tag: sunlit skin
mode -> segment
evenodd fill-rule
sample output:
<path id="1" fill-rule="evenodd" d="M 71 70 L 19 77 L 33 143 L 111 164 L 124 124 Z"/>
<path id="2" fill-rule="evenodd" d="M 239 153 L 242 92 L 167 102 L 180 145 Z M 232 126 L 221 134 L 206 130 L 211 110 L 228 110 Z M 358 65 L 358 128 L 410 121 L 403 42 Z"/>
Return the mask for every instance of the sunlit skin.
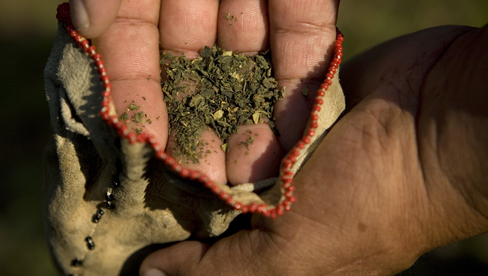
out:
<path id="1" fill-rule="evenodd" d="M 486 78 L 488 27 L 480 29 L 449 26 L 413 34 L 382 45 L 351 61 L 342 68 L 341 81 L 347 101 L 347 113 L 339 120 L 295 178 L 297 201 L 290 212 L 276 220 L 253 216 L 251 230 L 244 230 L 222 239 L 211 246 L 195 241 L 187 241 L 153 253 L 141 264 L 140 273 L 163 271 L 168 275 L 244 275 L 392 275 L 410 266 L 422 254 L 430 249 L 488 231 L 488 195 L 486 183 L 488 168 L 488 126 Z M 181 38 L 193 28 L 169 33 L 162 29 L 165 11 L 171 10 L 173 15 L 182 10 L 172 6 L 185 2 L 191 14 L 199 14 L 204 8 L 206 16 L 215 16 L 216 21 L 198 21 L 197 29 L 213 23 L 217 28 L 206 34 L 211 42 L 226 36 L 219 31 L 220 14 L 235 13 L 222 7 L 229 5 L 261 6 L 260 1 L 221 1 L 222 8 L 218 9 L 218 1 L 208 1 L 204 7 L 190 1 L 164 1 L 160 3 L 123 2 L 118 10 L 119 2 L 87 0 L 86 5 L 93 11 L 91 25 L 79 32 L 88 37 L 100 37 L 95 41 L 115 73 L 121 100 L 134 89 L 148 96 L 153 93 L 154 116 L 160 114 L 164 104 L 155 95 L 160 92 L 158 80 L 143 83 L 142 77 L 159 69 L 157 64 L 145 64 L 158 57 L 159 45 L 152 44 L 161 36 L 162 48 L 190 55 L 207 43 L 206 38 L 196 36 L 194 41 Z M 268 37 L 277 79 L 297 94 L 304 83 L 309 83 L 310 91 L 314 91 L 312 83 L 321 83 L 318 77 L 335 35 L 333 29 L 337 13 L 337 1 L 268 1 L 269 29 Z M 305 108 L 291 96 L 276 111 L 277 120 L 286 120 Z M 278 123 L 282 137 L 277 140 L 284 152 L 293 143 L 294 127 L 287 135 L 285 127 L 294 123 Z M 166 143 L 167 124 L 161 123 L 150 130 Z M 187 42 L 192 48 L 165 44 L 164 36 L 172 38 L 170 43 Z M 180 14 L 177 19 L 185 24 L 196 18 Z M 227 181 L 231 178 L 227 165 L 224 174 Z M 117 16 L 131 19 L 111 21 Z"/>
<path id="2" fill-rule="evenodd" d="M 243 130 L 228 139 L 229 148 L 227 156 L 223 151 L 212 152 L 209 162 L 189 163 L 187 168 L 201 171 L 217 182 L 236 184 L 262 180 L 276 175 L 280 160 L 294 145 L 302 135 L 314 97 L 305 100 L 300 92 L 306 86 L 314 92 L 323 80 L 335 39 L 335 14 L 337 3 L 333 1 L 307 1 L 305 6 L 299 1 L 257 1 L 253 0 L 225 1 L 205 0 L 169 1 L 105 1 L 104 4 L 89 0 L 85 4 L 88 14 L 92 14 L 89 26 L 77 30 L 83 35 L 93 40 L 99 51 L 104 57 L 113 86 L 113 100 L 117 110 L 125 110 L 134 99 L 152 121 L 151 125 L 145 124 L 144 131 L 155 136 L 159 144 L 166 146 L 168 142 L 168 125 L 166 107 L 162 97 L 159 73 L 159 50 L 179 55 L 183 53 L 188 58 L 195 58 L 204 46 L 213 45 L 217 42 L 224 49 L 252 55 L 271 49 L 275 77 L 281 87 L 286 86 L 287 98 L 277 103 L 275 109 L 276 124 L 281 136 L 277 138 L 267 125 L 255 125 L 244 128 L 260 135 L 255 138 L 251 150 L 246 152 L 234 147 L 243 139 L 248 139 Z M 206 144 L 219 139 L 212 130 L 203 134 Z M 75 3 L 72 15 L 75 26 L 85 26 L 77 13 Z M 229 23 L 226 14 L 234 15 L 239 20 Z M 100 9 L 105 11 L 103 19 L 98 18 Z M 168 153 L 172 154 L 172 147 L 167 147 Z M 138 128 L 129 122 L 129 128 Z"/>

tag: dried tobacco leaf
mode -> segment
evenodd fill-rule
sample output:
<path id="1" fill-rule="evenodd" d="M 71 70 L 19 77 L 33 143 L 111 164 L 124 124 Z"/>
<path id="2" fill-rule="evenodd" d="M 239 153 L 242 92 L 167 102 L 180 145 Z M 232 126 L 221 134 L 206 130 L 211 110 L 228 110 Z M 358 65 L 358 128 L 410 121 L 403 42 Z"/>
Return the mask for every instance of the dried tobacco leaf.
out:
<path id="1" fill-rule="evenodd" d="M 177 147 L 175 152 L 177 157 L 187 157 L 197 164 L 203 156 L 204 145 L 200 134 L 206 129 L 213 129 L 221 140 L 225 142 L 232 133 L 238 133 L 238 125 L 267 122 L 274 128 L 272 120 L 273 106 L 276 100 L 284 98 L 284 88 L 278 89 L 277 82 L 272 76 L 269 54 L 252 56 L 226 51 L 216 46 L 211 48 L 206 46 L 200 51 L 200 56 L 193 60 L 188 60 L 183 56 L 174 56 L 168 53 L 163 53 L 161 61 L 162 69 L 167 77 L 162 83 L 162 90 L 168 110 L 170 130 L 176 136 Z M 224 152 L 227 147 L 223 146 Z"/>

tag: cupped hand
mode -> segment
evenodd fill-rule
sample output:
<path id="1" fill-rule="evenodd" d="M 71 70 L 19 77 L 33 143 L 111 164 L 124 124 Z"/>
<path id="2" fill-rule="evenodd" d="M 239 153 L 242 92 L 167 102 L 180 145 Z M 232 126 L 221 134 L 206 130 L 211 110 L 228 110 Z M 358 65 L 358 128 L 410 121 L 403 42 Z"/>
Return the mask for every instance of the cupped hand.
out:
<path id="1" fill-rule="evenodd" d="M 341 79 L 349 106 L 348 113 L 337 122 L 295 178 L 297 201 L 290 212 L 274 221 L 254 215 L 252 230 L 243 230 L 210 246 L 194 241 L 183 242 L 151 254 L 140 267 L 141 275 L 156 275 L 157 270 L 170 275 L 392 275 L 410 266 L 423 253 L 430 249 L 488 231 L 488 193 L 486 180 L 488 175 L 488 115 L 486 107 L 488 99 L 484 83 L 488 56 L 485 46 L 488 42 L 488 27 L 481 29 L 449 26 L 431 29 L 403 37 L 379 46 L 346 64 L 342 69 Z"/>
<path id="2" fill-rule="evenodd" d="M 197 164 L 190 162 L 186 167 L 206 173 L 213 181 L 235 184 L 256 181 L 276 176 L 282 157 L 301 137 L 315 97 L 315 92 L 324 78 L 333 49 L 338 0 L 290 1 L 268 0 L 183 0 L 179 1 L 163 0 L 100 1 L 92 0 L 71 0 L 74 27 L 83 35 L 92 39 L 104 58 L 113 86 L 113 101 L 120 116 L 131 104 L 141 107 L 136 112 L 144 112 L 152 123 L 128 123 L 129 129 L 139 129 L 153 135 L 161 145 L 166 146 L 168 152 L 173 154 L 174 138 L 168 135 L 168 124 L 166 107 L 161 90 L 159 54 L 160 50 L 178 55 L 183 53 L 188 58 L 195 58 L 204 46 L 213 46 L 216 42 L 224 49 L 252 55 L 271 49 L 275 77 L 280 87 L 286 86 L 286 98 L 275 105 L 276 126 L 281 135 L 277 138 L 267 124 L 241 126 L 239 132 L 228 139 L 227 154 L 220 150 L 222 143 L 213 131 L 205 131 L 202 135 L 210 154 Z M 248 139 L 247 131 L 253 132 L 254 141 L 245 148 L 240 145 Z M 312 92 L 306 100 L 300 93 L 305 86 Z"/>

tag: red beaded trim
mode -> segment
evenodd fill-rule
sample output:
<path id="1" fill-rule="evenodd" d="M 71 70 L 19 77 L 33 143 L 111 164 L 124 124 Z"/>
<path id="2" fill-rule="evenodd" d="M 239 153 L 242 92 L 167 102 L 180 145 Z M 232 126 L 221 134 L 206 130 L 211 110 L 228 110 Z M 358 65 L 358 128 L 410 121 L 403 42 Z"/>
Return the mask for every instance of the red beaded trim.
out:
<path id="1" fill-rule="evenodd" d="M 337 36 L 335 44 L 334 57 L 330 65 L 324 81 L 317 93 L 310 117 L 310 123 L 308 129 L 303 137 L 287 155 L 282 162 L 282 170 L 280 175 L 285 198 L 274 208 L 269 209 L 265 203 L 259 204 L 255 202 L 248 205 L 245 205 L 235 200 L 231 195 L 224 191 L 204 174 L 198 171 L 193 171 L 185 168 L 176 161 L 175 159 L 165 152 L 163 147 L 157 143 L 152 135 L 144 133 L 138 134 L 129 131 L 128 127 L 118 120 L 116 116 L 109 114 L 109 107 L 111 100 L 111 95 L 112 89 L 109 77 L 104 63 L 100 54 L 96 52 L 95 46 L 91 45 L 89 41 L 77 33 L 72 25 L 68 3 L 64 3 L 58 6 L 56 18 L 60 21 L 66 23 L 68 32 L 73 39 L 94 61 L 100 75 L 100 79 L 104 85 L 102 108 L 99 114 L 107 124 L 113 127 L 122 138 L 128 139 L 130 143 L 147 143 L 154 149 L 156 156 L 160 159 L 173 170 L 179 173 L 181 177 L 199 181 L 229 205 L 243 213 L 259 213 L 265 216 L 273 219 L 278 215 L 282 215 L 285 211 L 289 211 L 296 198 L 293 194 L 295 189 L 293 185 L 293 180 L 294 174 L 291 170 L 301 152 L 311 141 L 312 137 L 316 134 L 315 131 L 318 126 L 319 113 L 324 102 L 323 97 L 331 84 L 333 79 L 342 60 L 343 50 L 342 46 L 343 36 L 341 32 L 337 29 Z"/>

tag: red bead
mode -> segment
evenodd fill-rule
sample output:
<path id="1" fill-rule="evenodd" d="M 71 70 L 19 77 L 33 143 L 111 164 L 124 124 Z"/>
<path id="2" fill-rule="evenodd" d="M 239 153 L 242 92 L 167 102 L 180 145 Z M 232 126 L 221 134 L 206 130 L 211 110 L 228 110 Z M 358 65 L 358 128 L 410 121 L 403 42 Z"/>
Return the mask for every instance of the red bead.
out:
<path id="1" fill-rule="evenodd" d="M 210 189 L 214 187 L 215 185 L 212 181 L 206 180 L 208 181 L 204 181 L 203 184 L 205 187 Z"/>
<path id="2" fill-rule="evenodd" d="M 71 25 L 70 10 L 69 3 L 61 3 L 57 8 L 57 12 L 56 16 L 57 20 L 58 20 L 65 23 L 69 25 Z"/>
<path id="3" fill-rule="evenodd" d="M 147 137 L 147 134 L 146 133 L 142 133 L 138 135 L 137 136 L 137 141 L 140 143 L 146 142 L 145 141 Z"/>
<path id="4" fill-rule="evenodd" d="M 257 206 L 257 211 L 261 213 L 264 213 L 262 212 L 267 211 L 267 207 L 264 203 Z"/>
<path id="5" fill-rule="evenodd" d="M 281 176 L 282 181 L 284 181 L 292 179 L 292 175 L 284 174 Z"/>
<path id="6" fill-rule="evenodd" d="M 214 185 L 209 189 L 215 194 L 219 194 L 221 191 L 221 190 L 218 186 Z"/>
<path id="7" fill-rule="evenodd" d="M 210 182 L 207 176 L 206 175 L 202 175 L 199 177 L 199 181 L 205 184 L 206 183 L 210 183 Z"/>
<path id="8" fill-rule="evenodd" d="M 133 144 L 136 142 L 136 134 L 134 132 L 130 132 L 127 136 L 127 139 L 128 137 L 130 143 Z"/>
<path id="9" fill-rule="evenodd" d="M 225 200 L 228 205 L 233 206 L 235 203 L 235 201 L 233 197 L 227 194 L 228 198 Z"/>
<path id="10" fill-rule="evenodd" d="M 282 204 L 278 204 L 278 207 L 277 205 L 276 211 L 277 215 L 283 215 L 284 213 L 284 206 Z"/>
<path id="11" fill-rule="evenodd" d="M 118 120 L 115 116 L 111 116 L 108 122 L 110 125 L 115 126 L 115 125 L 118 121 Z"/>
<path id="12" fill-rule="evenodd" d="M 269 215 L 271 219 L 275 219 L 277 214 L 276 215 L 276 211 L 277 210 L 273 209 L 269 211 Z"/>
<path id="13" fill-rule="evenodd" d="M 229 194 L 223 191 L 220 191 L 218 195 L 221 200 L 225 200 L 229 198 Z"/>
<path id="14" fill-rule="evenodd" d="M 321 109 L 321 107 L 315 104 L 313 107 L 313 110 L 316 111 L 320 111 Z"/>
<path id="15" fill-rule="evenodd" d="M 192 171 L 189 176 L 189 177 L 191 180 L 195 180 L 199 178 L 200 177 L 200 173 L 197 171 Z"/>
<path id="16" fill-rule="evenodd" d="M 161 149 L 161 150 L 156 151 L 156 154 L 157 158 L 162 159 L 160 160 L 165 160 L 167 156 L 165 152 L 163 152 L 165 151 Z"/>
<path id="17" fill-rule="evenodd" d="M 101 54 L 100 53 L 96 53 L 93 57 L 94 60 L 97 61 L 101 60 Z"/>
<path id="18" fill-rule="evenodd" d="M 241 208 L 241 212 L 244 214 L 248 213 L 250 210 L 251 209 L 247 206 L 244 206 Z M 253 212 L 252 210 L 251 212 Z"/>
<path id="19" fill-rule="evenodd" d="M 180 172 L 182 170 L 182 166 L 179 163 L 175 162 L 171 165 L 171 169 L 176 172 Z"/>
<path id="20" fill-rule="evenodd" d="M 76 42 L 80 42 L 83 38 L 81 35 L 77 34 L 78 35 L 75 35 L 74 39 Z"/>
<path id="21" fill-rule="evenodd" d="M 78 33 L 74 30 L 71 30 L 70 33 L 70 37 L 74 38 L 77 34 Z"/>
<path id="22" fill-rule="evenodd" d="M 150 137 L 149 140 L 153 142 L 151 143 L 150 143 L 152 147 L 155 151 L 163 150 L 163 149 L 159 143 L 155 142 L 155 139 L 152 137 Z M 168 158 L 163 159 L 165 160 Z M 166 156 L 169 157 L 171 156 Z"/>
<path id="23" fill-rule="evenodd" d="M 174 164 L 176 162 L 175 159 L 170 156 L 166 156 L 168 157 L 164 160 L 165 164 L 170 166 Z"/>
<path id="24" fill-rule="evenodd" d="M 186 178 L 188 177 L 190 173 L 188 169 L 182 169 L 180 173 L 180 175 L 182 178 Z"/>
<path id="25" fill-rule="evenodd" d="M 258 208 L 258 204 L 255 202 L 253 202 L 249 207 L 249 211 L 254 213 L 257 209 Z"/>
<path id="26" fill-rule="evenodd" d="M 100 59 L 98 60 L 96 60 L 95 63 L 98 68 L 100 68 L 104 67 L 104 61 Z"/>
<path id="27" fill-rule="evenodd" d="M 241 203 L 237 202 L 236 202 L 234 206 L 234 207 L 235 210 L 239 210 L 243 208 L 241 207 L 243 207 Z"/>
<path id="28" fill-rule="evenodd" d="M 291 162 L 293 161 L 289 158 L 285 158 L 283 161 L 284 164 L 292 164 L 295 162 Z"/>
<path id="29" fill-rule="evenodd" d="M 293 186 L 291 186 L 287 188 L 286 189 L 287 192 L 291 192 L 295 191 L 295 187 Z"/>
<path id="30" fill-rule="evenodd" d="M 90 45 L 89 46 L 89 42 L 88 40 L 84 40 L 80 42 L 80 47 L 84 49 L 85 52 L 88 52 L 88 49 Z"/>
<path id="31" fill-rule="evenodd" d="M 328 84 L 324 83 L 322 83 L 320 87 L 322 89 L 327 90 L 328 88 Z"/>
<path id="32" fill-rule="evenodd" d="M 90 45 L 88 49 L 88 53 L 91 55 L 89 56 L 93 58 L 96 53 L 96 49 L 94 45 Z"/>
<path id="33" fill-rule="evenodd" d="M 101 76 L 103 76 L 107 75 L 107 69 L 104 67 L 100 68 L 99 67 L 98 71 Z"/>
<path id="34" fill-rule="evenodd" d="M 310 126 L 314 128 L 318 128 L 318 122 L 314 120 L 313 120 L 310 125 Z"/>
<path id="35" fill-rule="evenodd" d="M 105 76 L 101 76 L 100 79 L 101 81 L 105 83 L 109 83 L 110 79 L 108 76 L 109 75 L 103 75 Z"/>
<path id="36" fill-rule="evenodd" d="M 300 154 L 300 150 L 296 148 L 293 148 L 291 152 L 292 155 L 295 156 L 299 156 Z"/>
<path id="37" fill-rule="evenodd" d="M 289 199 L 290 202 L 292 203 L 296 202 L 296 197 L 294 196 L 290 196 Z"/>
<path id="38" fill-rule="evenodd" d="M 313 131 L 309 130 L 308 132 L 308 136 L 313 137 L 315 133 L 315 131 Z"/>
<path id="39" fill-rule="evenodd" d="M 283 182 L 282 187 L 286 189 L 287 188 L 291 186 L 293 182 L 293 179 L 285 179 L 281 181 Z"/>
<path id="40" fill-rule="evenodd" d="M 325 82 L 330 85 L 332 84 L 332 80 L 328 79 L 327 78 Z"/>
<path id="41" fill-rule="evenodd" d="M 297 145 L 300 149 L 304 149 L 305 145 L 302 141 L 299 141 L 297 144 Z"/>
<path id="42" fill-rule="evenodd" d="M 317 99 L 316 102 L 317 105 L 322 105 L 323 104 L 323 100 L 321 99 Z"/>
<path id="43" fill-rule="evenodd" d="M 110 117 L 109 112 L 108 114 L 108 109 L 107 112 L 102 112 L 101 110 L 100 114 L 103 119 L 103 120 L 108 121 Z"/>
<path id="44" fill-rule="evenodd" d="M 306 137 L 302 138 L 302 140 L 305 144 L 309 144 L 310 142 L 310 138 L 309 137 Z"/>
<path id="45" fill-rule="evenodd" d="M 102 92 L 102 96 L 105 98 L 106 98 L 110 97 L 111 93 L 110 91 L 105 90 Z"/>
<path id="46" fill-rule="evenodd" d="M 107 107 L 107 109 L 110 103 L 110 100 L 108 98 L 104 98 L 106 99 L 102 100 L 102 103 L 101 103 L 103 107 Z"/>

